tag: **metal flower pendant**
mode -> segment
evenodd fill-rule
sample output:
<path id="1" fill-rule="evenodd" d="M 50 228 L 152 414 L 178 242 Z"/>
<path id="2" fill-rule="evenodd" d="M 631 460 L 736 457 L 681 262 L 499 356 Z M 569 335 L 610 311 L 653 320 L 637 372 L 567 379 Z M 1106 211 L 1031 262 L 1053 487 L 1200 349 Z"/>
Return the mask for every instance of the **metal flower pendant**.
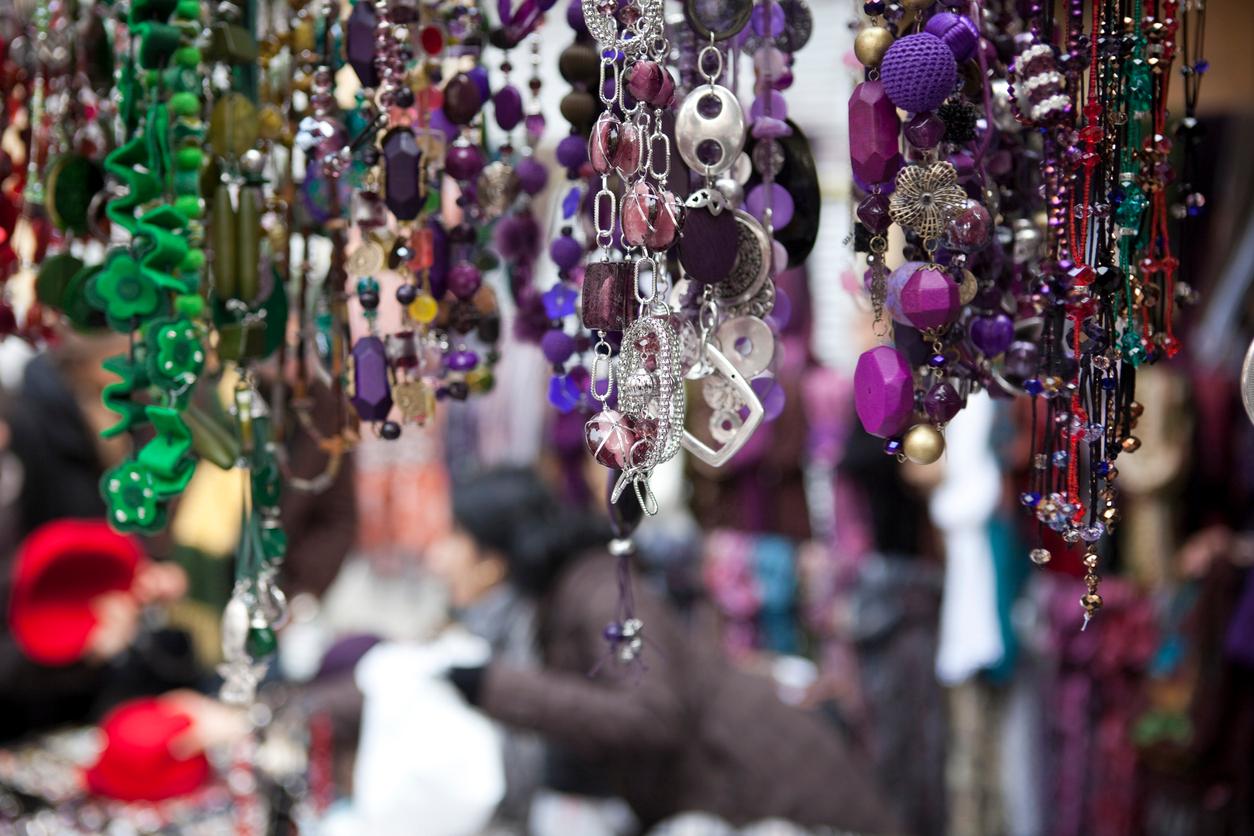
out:
<path id="1" fill-rule="evenodd" d="M 895 190 L 890 200 L 890 213 L 892 220 L 907 230 L 914 232 L 926 241 L 941 238 L 951 218 L 964 206 L 967 196 L 965 192 L 957 183 L 956 168 L 946 160 L 926 165 L 912 165 L 903 167 L 897 175 Z"/>

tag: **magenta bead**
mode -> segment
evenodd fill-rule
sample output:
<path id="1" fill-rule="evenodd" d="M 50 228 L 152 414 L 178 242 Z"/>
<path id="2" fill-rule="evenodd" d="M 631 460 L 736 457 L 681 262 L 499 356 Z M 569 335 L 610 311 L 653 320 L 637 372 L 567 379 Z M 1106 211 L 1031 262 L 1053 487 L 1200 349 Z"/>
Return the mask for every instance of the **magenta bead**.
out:
<path id="1" fill-rule="evenodd" d="M 456 297 L 463 300 L 470 299 L 479 289 L 482 284 L 482 275 L 478 268 L 470 262 L 463 261 L 454 265 L 449 271 L 447 280 L 448 288 Z"/>
<path id="2" fill-rule="evenodd" d="M 912 418 L 913 406 L 913 381 L 910 366 L 901 352 L 889 346 L 878 346 L 863 353 L 858 360 L 854 374 L 855 409 L 864 428 L 869 434 L 881 437 L 890 437 L 904 430 Z"/>
<path id="3" fill-rule="evenodd" d="M 628 72 L 626 82 L 628 92 L 637 100 L 659 108 L 665 108 L 673 104 L 675 96 L 675 81 L 668 70 L 655 61 L 637 61 Z"/>
<path id="4" fill-rule="evenodd" d="M 923 150 L 929 150 L 935 148 L 940 142 L 944 135 L 946 127 L 942 119 L 934 113 L 927 112 L 917 114 L 909 120 L 905 129 L 906 139 L 916 148 Z"/>
<path id="5" fill-rule="evenodd" d="M 459 181 L 466 182 L 474 179 L 483 169 L 486 163 L 482 150 L 478 146 L 467 143 L 457 143 L 447 150 L 445 161 L 445 170 L 448 175 Z"/>
<path id="6" fill-rule="evenodd" d="M 589 148 L 589 158 L 596 173 L 607 174 L 615 171 L 624 176 L 629 176 L 635 173 L 639 167 L 641 156 L 641 145 L 638 128 L 631 122 L 624 123 L 612 114 L 607 112 L 602 114 L 593 126 Z"/>
<path id="7" fill-rule="evenodd" d="M 880 81 L 866 81 L 856 86 L 849 100 L 848 113 L 852 167 L 855 180 L 863 189 L 892 180 L 902 163 L 899 140 L 901 126 L 897 111 Z"/>
<path id="8" fill-rule="evenodd" d="M 943 270 L 930 266 L 925 266 L 915 270 L 902 287 L 900 295 L 901 315 L 913 326 L 921 330 L 939 328 L 955 320 L 960 308 L 959 287 Z"/>

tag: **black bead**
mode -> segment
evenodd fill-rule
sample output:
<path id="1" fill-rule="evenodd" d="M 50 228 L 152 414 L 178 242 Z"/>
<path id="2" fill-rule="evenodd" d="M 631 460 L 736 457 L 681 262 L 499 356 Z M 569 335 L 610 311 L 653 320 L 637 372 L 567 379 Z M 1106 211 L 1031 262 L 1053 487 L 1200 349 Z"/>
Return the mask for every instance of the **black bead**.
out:
<path id="1" fill-rule="evenodd" d="M 975 139 L 975 131 L 978 115 L 974 108 L 961 102 L 946 102 L 939 107 L 936 112 L 939 118 L 944 122 L 945 130 L 943 137 L 944 141 L 955 143 L 964 143 Z"/>
<path id="2" fill-rule="evenodd" d="M 378 308 L 380 301 L 378 293 L 368 291 L 358 294 L 359 301 L 363 309 L 368 310 L 374 310 Z"/>
<path id="3" fill-rule="evenodd" d="M 396 106 L 403 108 L 408 108 L 413 106 L 415 100 L 415 96 L 413 90 L 407 86 L 403 86 L 394 91 L 394 102 Z"/>
<path id="4" fill-rule="evenodd" d="M 400 424 L 394 421 L 385 421 L 380 428 L 380 436 L 387 440 L 394 440 L 400 437 L 401 433 L 401 428 Z"/>
<path id="5" fill-rule="evenodd" d="M 378 165 L 381 156 L 378 148 L 372 145 L 367 145 L 362 152 L 362 160 L 365 165 L 370 166 Z"/>
<path id="6" fill-rule="evenodd" d="M 446 389 L 448 397 L 453 399 L 462 401 L 466 400 L 469 395 L 469 385 L 463 381 L 453 381 L 448 383 Z"/>
<path id="7" fill-rule="evenodd" d="M 477 333 L 480 339 L 486 343 L 496 343 L 500 336 L 500 328 L 501 324 L 499 315 L 492 314 L 486 315 L 478 322 Z"/>
<path id="8" fill-rule="evenodd" d="M 396 300 L 402 305 L 408 306 L 418 297 L 418 291 L 416 286 L 412 284 L 401 284 L 396 291 Z"/>

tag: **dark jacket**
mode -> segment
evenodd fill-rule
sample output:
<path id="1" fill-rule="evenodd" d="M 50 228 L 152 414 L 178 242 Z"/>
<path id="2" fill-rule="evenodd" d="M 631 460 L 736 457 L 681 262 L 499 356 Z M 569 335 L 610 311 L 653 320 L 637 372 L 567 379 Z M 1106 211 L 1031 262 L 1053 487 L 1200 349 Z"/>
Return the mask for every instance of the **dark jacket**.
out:
<path id="1" fill-rule="evenodd" d="M 546 669 L 521 669 L 496 661 L 486 669 L 479 698 L 484 711 L 503 722 L 537 730 L 606 775 L 613 791 L 625 798 L 645 827 L 681 811 L 705 810 L 738 824 L 775 816 L 805 825 L 827 825 L 862 833 L 900 832 L 872 784 L 870 767 L 845 746 L 835 729 L 822 717 L 782 704 L 768 680 L 732 669 L 716 645 L 691 638 L 666 604 L 636 584 L 637 616 L 644 621 L 644 671 L 609 660 L 602 630 L 616 611 L 617 591 L 614 561 L 606 554 L 579 559 L 561 575 L 541 608 L 540 634 Z M 588 674 L 604 661 L 594 679 Z"/>

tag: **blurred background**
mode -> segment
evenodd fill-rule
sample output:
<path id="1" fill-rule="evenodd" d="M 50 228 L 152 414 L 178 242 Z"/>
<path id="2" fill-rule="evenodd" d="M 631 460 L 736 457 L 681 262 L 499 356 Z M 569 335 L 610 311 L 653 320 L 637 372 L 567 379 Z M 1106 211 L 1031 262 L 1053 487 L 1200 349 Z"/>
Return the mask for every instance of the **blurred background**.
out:
<path id="1" fill-rule="evenodd" d="M 793 303 L 776 372 L 787 405 L 727 467 L 714 471 L 677 456 L 654 480 L 663 512 L 640 525 L 634 569 L 645 636 L 638 664 L 586 676 L 623 638 L 571 640 L 616 618 L 616 577 L 579 556 L 604 540 L 605 472 L 587 457 L 581 416 L 558 416 L 544 398 L 548 367 L 539 349 L 505 339 L 494 392 L 464 403 L 445 402 L 438 421 L 388 442 L 367 436 L 329 490 L 283 511 L 292 543 L 285 577 L 292 613 L 259 705 L 243 719 L 188 691 L 184 696 L 219 778 L 191 800 L 94 802 L 81 797 L 74 765 L 94 756 L 100 740 L 61 728 L 95 722 L 108 693 L 194 688 L 219 660 L 218 622 L 236 536 L 234 484 L 202 467 L 154 554 L 182 571 L 154 579 L 143 612 L 116 615 L 116 639 L 101 638 L 100 664 L 53 682 L 0 653 L 0 833 L 236 832 L 542 834 L 893 832 L 920 834 L 1254 834 L 1254 429 L 1241 407 L 1238 375 L 1254 322 L 1254 4 L 1210 3 L 1201 116 L 1209 138 L 1200 184 L 1208 211 L 1182 246 L 1182 275 L 1199 297 L 1184 317 L 1186 351 L 1137 375 L 1143 448 L 1121 460 L 1123 520 L 1102 576 L 1106 607 L 1082 632 L 1080 562 L 1059 544 L 1047 568 L 1027 561 L 1032 535 L 1015 501 L 1027 462 L 1026 405 L 978 398 L 951 423 L 947 456 L 928 468 L 898 464 L 861 430 L 851 405 L 852 363 L 873 340 L 851 244 L 845 103 L 859 69 L 850 52 L 861 3 L 813 0 L 815 41 L 798 55 L 789 109 L 814 146 L 824 196 L 820 240 L 806 267 L 778 278 Z M 29 518 L 74 480 L 55 468 L 79 462 L 52 417 L 79 405 L 91 428 L 97 361 L 115 348 L 84 337 L 33 361 L 10 346 L 0 352 L 0 378 L 8 393 L 6 463 L 19 458 L 25 482 L 0 465 L 2 499 Z M 66 385 L 42 402 L 21 391 L 24 363 L 50 362 Z M 542 43 L 547 112 L 557 111 L 559 37 Z"/>

